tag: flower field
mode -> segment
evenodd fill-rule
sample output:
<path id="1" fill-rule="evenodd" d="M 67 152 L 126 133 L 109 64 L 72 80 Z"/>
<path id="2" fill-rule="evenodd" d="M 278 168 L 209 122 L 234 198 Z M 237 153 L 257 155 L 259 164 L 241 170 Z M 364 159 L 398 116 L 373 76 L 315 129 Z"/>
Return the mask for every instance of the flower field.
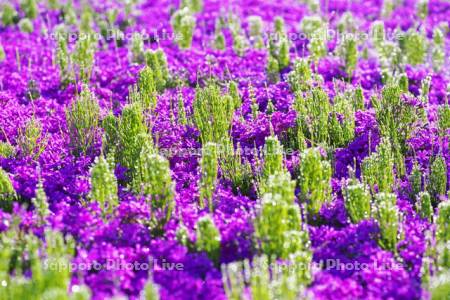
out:
<path id="1" fill-rule="evenodd" d="M 175 299 L 285 300 L 306 299 L 449 299 L 450 295 L 450 27 L 450 2 L 446 0 L 90 0 L 4 0 L 0 2 L 0 300 Z"/>

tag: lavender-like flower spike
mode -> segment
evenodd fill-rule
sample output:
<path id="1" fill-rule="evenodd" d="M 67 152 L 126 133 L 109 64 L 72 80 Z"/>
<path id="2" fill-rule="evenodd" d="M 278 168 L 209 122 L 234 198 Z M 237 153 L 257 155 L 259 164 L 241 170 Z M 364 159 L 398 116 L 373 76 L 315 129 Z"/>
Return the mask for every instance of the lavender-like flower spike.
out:
<path id="1" fill-rule="evenodd" d="M 397 252 L 396 248 L 398 240 L 398 236 L 399 220 L 400 216 L 396 205 L 397 199 L 395 194 L 389 193 L 380 193 L 375 196 L 375 202 L 373 208 L 372 215 L 378 223 L 380 228 L 380 233 L 381 235 L 379 241 L 380 246 L 395 253 Z"/>
<path id="2" fill-rule="evenodd" d="M 217 177 L 218 173 L 218 152 L 217 145 L 209 142 L 203 146 L 202 152 L 201 165 L 200 193 L 199 204 L 200 208 L 205 208 L 205 200 L 208 201 L 208 204 L 210 211 L 214 211 L 213 201 L 213 197 L 216 186 Z"/>
<path id="3" fill-rule="evenodd" d="M 111 170 L 109 165 L 103 155 L 96 158 L 93 166 L 91 170 L 91 190 L 89 196 L 90 199 L 99 203 L 99 205 L 102 211 L 103 217 L 110 215 L 118 205 L 119 200 L 118 197 L 118 187 L 117 180 L 114 174 L 114 170 Z"/>
<path id="4" fill-rule="evenodd" d="M 212 219 L 210 215 L 205 215 L 198 220 L 196 224 L 196 241 L 195 246 L 197 251 L 205 251 L 208 256 L 213 262 L 217 264 L 219 263 L 221 248 L 220 249 L 221 242 L 221 238 L 220 233 L 217 228 Z"/>

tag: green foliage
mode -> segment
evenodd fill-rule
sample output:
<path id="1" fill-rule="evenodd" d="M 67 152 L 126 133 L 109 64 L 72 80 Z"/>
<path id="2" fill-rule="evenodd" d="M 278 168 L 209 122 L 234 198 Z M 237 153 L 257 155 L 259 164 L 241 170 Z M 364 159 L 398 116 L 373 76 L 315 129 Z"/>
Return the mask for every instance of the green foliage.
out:
<path id="1" fill-rule="evenodd" d="M 33 24 L 30 19 L 26 18 L 22 18 L 18 23 L 19 28 L 21 32 L 26 33 L 31 33 L 34 31 L 34 27 Z"/>
<path id="2" fill-rule="evenodd" d="M 263 33 L 263 21 L 261 17 L 259 16 L 249 16 L 248 19 L 249 32 L 250 38 L 253 43 L 254 47 L 257 49 L 262 49 L 264 46 L 264 41 L 262 37 Z"/>
<path id="3" fill-rule="evenodd" d="M 88 83 L 90 79 L 96 51 L 97 49 L 97 40 L 95 39 L 95 35 L 90 32 L 91 28 L 89 26 L 89 31 L 84 32 L 83 30 L 80 34 L 84 34 L 84 38 L 78 39 L 75 47 L 75 51 L 73 54 L 73 61 L 77 64 L 79 73 L 80 80 L 84 83 Z"/>
<path id="4" fill-rule="evenodd" d="M 0 63 L 4 61 L 6 59 L 6 55 L 3 45 L 0 44 Z"/>
<path id="5" fill-rule="evenodd" d="M 364 96 L 363 91 L 361 86 L 360 85 L 355 89 L 354 94 L 354 109 L 355 111 L 360 110 L 364 110 L 365 106 Z"/>
<path id="6" fill-rule="evenodd" d="M 428 102 L 429 95 L 431 83 L 431 76 L 427 76 L 426 78 L 422 80 L 421 84 L 420 93 L 420 97 L 423 103 L 424 102 Z"/>
<path id="7" fill-rule="evenodd" d="M 382 49 L 385 42 L 385 30 L 384 23 L 381 21 L 376 21 L 372 23 L 371 34 L 372 39 L 372 43 L 379 52 Z"/>
<path id="8" fill-rule="evenodd" d="M 233 192 L 239 192 L 244 195 L 248 195 L 253 184 L 253 172 L 251 164 L 246 160 L 243 159 L 241 155 L 241 149 L 240 144 L 237 145 L 235 150 L 231 141 L 225 144 L 225 155 L 220 156 L 220 165 L 223 177 L 231 181 L 233 188 Z"/>
<path id="9" fill-rule="evenodd" d="M 300 172 L 299 180 L 301 191 L 301 196 L 302 200 L 307 202 L 307 210 L 310 216 L 311 215 L 318 213 L 323 203 L 331 200 L 331 188 L 330 183 L 332 172 L 330 163 L 323 159 L 318 148 L 310 148 L 303 151 L 301 155 Z"/>
<path id="10" fill-rule="evenodd" d="M 154 84 L 158 92 L 164 91 L 169 82 L 170 76 L 169 72 L 167 59 L 166 55 L 163 50 L 159 48 L 160 49 L 154 50 L 147 50 L 145 53 L 145 60 L 147 65 L 153 72 Z"/>
<path id="11" fill-rule="evenodd" d="M 207 200 L 210 211 L 212 212 L 214 209 L 212 200 L 216 186 L 217 177 L 218 173 L 218 152 L 217 145 L 213 143 L 209 142 L 203 146 L 202 152 L 202 156 L 200 164 L 201 168 L 201 177 L 199 185 L 200 195 L 199 200 L 199 204 L 200 208 L 205 208 L 205 200 Z"/>
<path id="12" fill-rule="evenodd" d="M 409 91 L 409 81 L 408 77 L 406 73 L 401 73 L 398 80 L 399 87 L 402 93 L 408 93 Z"/>
<path id="13" fill-rule="evenodd" d="M 443 273 L 434 277 L 431 282 L 430 284 L 430 288 L 431 300 L 440 300 L 447 299 L 450 294 L 450 275 L 448 271 L 447 273 Z"/>
<path id="14" fill-rule="evenodd" d="M 139 76 L 139 89 L 140 93 L 138 98 L 142 103 L 142 107 L 145 109 L 152 109 L 156 107 L 157 101 L 157 92 L 155 76 L 156 75 L 152 68 L 146 67 L 140 71 Z"/>
<path id="15" fill-rule="evenodd" d="M 214 48 L 221 51 L 225 50 L 226 44 L 225 37 L 221 29 L 217 29 L 217 27 L 215 31 L 214 44 Z"/>
<path id="16" fill-rule="evenodd" d="M 72 75 L 70 72 L 70 60 L 71 60 L 68 48 L 67 35 L 64 25 L 61 24 L 55 27 L 55 34 L 57 42 L 56 51 L 56 62 L 59 68 L 61 80 L 62 82 L 66 82 L 71 79 Z"/>
<path id="17" fill-rule="evenodd" d="M 353 182 L 351 181 L 345 186 L 344 191 L 345 207 L 353 223 L 357 223 L 365 219 L 370 218 L 371 210 L 371 196 L 368 187 L 358 182 Z"/>
<path id="18" fill-rule="evenodd" d="M 310 89 L 312 84 L 311 79 L 312 81 L 312 74 L 308 59 L 297 59 L 294 63 L 293 70 L 289 73 L 288 77 L 288 81 L 292 91 L 296 93 L 301 91 L 304 92 Z"/>
<path id="19" fill-rule="evenodd" d="M 152 211 L 160 211 L 164 213 L 164 219 L 162 223 L 165 224 L 170 218 L 175 204 L 174 200 L 175 192 L 175 187 L 171 177 L 169 161 L 164 157 L 155 153 L 155 150 L 147 144 L 145 144 L 141 151 L 133 178 L 132 186 L 134 191 L 139 194 L 145 195 L 151 202 L 149 203 L 152 208 Z"/>
<path id="20" fill-rule="evenodd" d="M 66 110 L 66 122 L 70 140 L 70 145 L 72 148 L 75 155 L 85 154 L 92 146 L 95 142 L 98 132 L 100 109 L 98 101 L 85 85 L 80 95 L 72 102 Z"/>
<path id="21" fill-rule="evenodd" d="M 104 152 L 106 153 L 110 153 L 112 151 L 117 148 L 119 142 L 118 131 L 118 127 L 119 121 L 114 115 L 111 111 L 104 118 L 101 123 L 101 127 L 102 127 L 104 131 L 103 140 L 103 144 L 102 142 Z"/>
<path id="22" fill-rule="evenodd" d="M 136 168 L 136 162 L 139 158 L 143 144 L 146 142 L 152 143 L 151 137 L 148 136 L 148 129 L 145 123 L 142 106 L 139 102 L 136 102 L 126 105 L 123 109 L 121 116 L 118 123 L 118 137 L 119 143 L 117 153 L 118 161 L 125 167 L 132 171 Z"/>
<path id="23" fill-rule="evenodd" d="M 196 24 L 196 18 L 192 14 L 189 9 L 185 7 L 175 12 L 172 16 L 171 21 L 171 25 L 173 30 L 178 38 L 177 42 L 179 47 L 183 49 L 187 49 L 191 47 L 192 40 L 194 31 Z"/>
<path id="24" fill-rule="evenodd" d="M 99 205 L 102 211 L 103 217 L 107 217 L 113 213 L 119 202 L 118 195 L 118 185 L 117 180 L 114 173 L 114 169 L 112 169 L 107 161 L 103 155 L 95 159 L 94 164 L 91 170 L 91 189 L 89 197 L 92 201 L 96 201 Z"/>
<path id="25" fill-rule="evenodd" d="M 195 247 L 197 251 L 204 251 L 208 256 L 215 264 L 219 264 L 221 245 L 221 238 L 220 233 L 217 228 L 212 219 L 210 215 L 206 215 L 200 218 L 199 218 L 196 224 L 196 238 Z"/>
<path id="26" fill-rule="evenodd" d="M 450 129 L 450 106 L 447 102 L 443 105 L 439 106 L 438 111 L 438 125 L 440 132 L 440 136 L 445 136 L 446 132 Z"/>
<path id="27" fill-rule="evenodd" d="M 358 59 L 358 54 L 357 43 L 356 39 L 348 38 L 347 38 L 342 41 L 342 43 L 338 49 L 338 53 L 345 65 L 346 72 L 350 79 L 352 76 L 352 74 L 356 66 Z"/>
<path id="28" fill-rule="evenodd" d="M 131 50 L 131 58 L 132 62 L 141 64 L 144 60 L 144 42 L 141 34 L 137 33 L 133 33 L 131 41 L 130 52 Z"/>
<path id="29" fill-rule="evenodd" d="M 0 142 L 0 157 L 7 158 L 14 156 L 16 151 L 14 146 L 12 145 L 8 142 Z"/>
<path id="30" fill-rule="evenodd" d="M 415 128 L 414 124 L 419 120 L 419 109 L 404 102 L 401 97 L 402 91 L 398 85 L 388 85 L 383 90 L 381 99 L 374 97 L 371 104 L 374 106 L 379 127 L 382 136 L 389 139 L 391 144 L 396 166 L 397 172 L 401 177 L 405 174 L 403 155 L 407 152 L 408 148 L 406 141 L 411 137 L 413 129 Z"/>
<path id="31" fill-rule="evenodd" d="M 38 15 L 39 14 L 38 7 L 36 0 L 23 0 L 20 2 L 20 6 L 23 11 L 24 12 L 26 17 L 30 19 L 35 19 Z"/>
<path id="32" fill-rule="evenodd" d="M 321 144 L 325 146 L 341 147 L 345 145 L 354 138 L 355 116 L 354 118 L 355 109 L 361 105 L 358 101 L 362 99 L 356 99 L 355 92 L 347 92 L 344 94 L 336 94 L 333 106 L 330 103 L 327 93 L 320 88 L 315 88 L 303 98 L 302 93 L 297 93 L 293 108 L 297 111 L 297 135 L 294 139 L 298 140 L 300 145 L 304 143 L 305 138 L 310 140 L 313 143 Z M 304 146 L 299 148 L 301 150 Z"/>
<path id="33" fill-rule="evenodd" d="M 2 262 L 0 265 L 0 279 L 2 282 L 0 289 L 0 293 L 5 300 L 22 299 L 48 299 L 71 300 L 87 300 L 91 297 L 89 289 L 85 286 L 72 286 L 72 292 L 69 294 L 69 289 L 71 278 L 70 262 L 74 254 L 74 241 L 69 237 L 64 238 L 61 233 L 47 229 L 45 232 L 45 245 L 36 237 L 31 234 L 25 234 L 18 229 L 18 226 L 12 226 L 8 231 L 4 232 L 0 235 L 0 255 Z M 25 276 L 24 271 L 31 271 L 32 276 Z"/>
<path id="34" fill-rule="evenodd" d="M 307 134 L 304 135 L 309 138 L 313 141 L 317 143 L 326 143 L 329 137 L 327 128 L 329 113 L 331 109 L 328 96 L 325 91 L 320 88 L 316 88 L 311 91 L 311 95 L 306 98 L 304 105 L 306 109 L 305 123 L 307 127 Z M 300 102 L 298 105 L 301 106 Z"/>
<path id="35" fill-rule="evenodd" d="M 289 43 L 287 39 L 283 39 L 279 42 L 278 61 L 278 62 L 280 70 L 281 70 L 289 66 L 290 62 L 290 48 Z"/>
<path id="36" fill-rule="evenodd" d="M 405 38 L 403 42 L 403 47 L 405 54 L 407 63 L 412 65 L 416 65 L 421 64 L 424 62 L 427 52 L 427 42 L 425 37 L 419 32 L 414 29 L 410 29 L 407 33 Z"/>
<path id="37" fill-rule="evenodd" d="M 369 185 L 373 193 L 375 193 L 375 185 L 379 192 L 392 192 L 393 187 L 395 180 L 394 169 L 394 160 L 391 146 L 389 142 L 384 138 L 380 143 L 377 148 L 377 152 L 373 153 L 368 157 L 365 158 L 362 163 L 362 177 L 365 184 Z"/>
<path id="38" fill-rule="evenodd" d="M 278 60 L 274 57 L 273 56 L 269 56 L 268 58 L 266 70 L 267 74 L 268 81 L 272 83 L 277 83 L 280 79 L 280 68 Z"/>
<path id="39" fill-rule="evenodd" d="M 18 15 L 16 10 L 12 4 L 7 2 L 2 4 L 2 22 L 5 27 L 14 24 L 16 20 Z"/>
<path id="40" fill-rule="evenodd" d="M 19 128 L 17 143 L 20 149 L 23 156 L 31 156 L 36 159 L 38 158 L 45 149 L 46 145 L 45 140 L 41 138 L 42 132 L 42 123 L 33 116 L 30 120 L 26 123 L 25 128 Z"/>
<path id="41" fill-rule="evenodd" d="M 309 249 L 309 237 L 307 231 L 302 230 L 302 225 L 300 210 L 297 204 L 295 204 L 293 194 L 283 199 L 283 195 L 278 193 L 280 191 L 287 194 L 293 185 L 289 175 L 283 175 L 283 178 L 273 183 L 267 183 L 265 191 L 270 191 L 262 196 L 258 212 L 254 222 L 255 236 L 257 239 L 257 248 L 263 253 L 269 256 L 273 256 L 285 259 L 299 251 L 305 251 Z M 289 187 L 284 188 L 276 184 L 283 181 L 289 185 Z M 271 184 L 275 185 L 275 189 L 270 192 Z M 296 231 L 297 238 L 293 238 Z M 279 173 L 270 177 L 283 174 Z M 285 182 L 286 178 L 289 181 Z"/>
<path id="42" fill-rule="evenodd" d="M 442 201 L 438 206 L 438 215 L 436 221 L 436 244 L 438 248 L 438 270 L 449 270 L 450 266 L 450 225 L 449 221 L 450 217 L 450 201 Z"/>
<path id="43" fill-rule="evenodd" d="M 188 120 L 186 115 L 186 111 L 183 97 L 181 93 L 178 93 L 178 115 L 178 123 L 182 125 L 186 125 L 188 124 Z"/>
<path id="44" fill-rule="evenodd" d="M 313 61 L 317 62 L 320 58 L 326 56 L 327 54 L 326 35 L 325 37 L 326 30 L 326 26 L 320 17 L 316 16 L 307 16 L 302 19 L 300 26 L 301 31 L 307 36 L 309 40 L 308 49 L 313 60 Z"/>
<path id="45" fill-rule="evenodd" d="M 429 193 L 425 191 L 426 192 L 420 192 L 417 196 L 416 209 L 418 213 L 419 213 L 421 217 L 427 219 L 428 221 L 432 221 L 433 215 L 433 209 L 431 201 L 431 197 Z"/>
<path id="46" fill-rule="evenodd" d="M 428 10 L 429 0 L 419 0 L 416 5 L 417 15 L 418 16 L 423 20 L 425 20 L 428 15 Z"/>
<path id="47" fill-rule="evenodd" d="M 282 171 L 285 169 L 283 163 L 283 148 L 276 136 L 268 136 L 265 141 L 265 145 L 263 150 L 264 152 L 264 163 L 262 173 L 262 181 L 268 180 L 269 176 Z"/>
<path id="48" fill-rule="evenodd" d="M 431 165 L 430 176 L 429 174 L 428 190 L 433 198 L 437 202 L 440 195 L 445 195 L 447 190 L 447 166 L 444 158 L 440 153 L 434 160 Z"/>
<path id="49" fill-rule="evenodd" d="M 238 84 L 234 81 L 230 81 L 230 82 L 228 85 L 228 92 L 231 97 L 233 100 L 234 104 L 234 108 L 237 109 L 242 106 L 242 99 L 239 90 Z"/>
<path id="50" fill-rule="evenodd" d="M 12 208 L 12 202 L 16 197 L 16 193 L 13 186 L 11 181 L 7 172 L 5 171 L 0 167 L 0 208 L 1 208 L 6 211 L 10 211 Z"/>
<path id="51" fill-rule="evenodd" d="M 187 8 L 191 11 L 197 13 L 202 11 L 203 9 L 203 0 L 182 0 L 180 6 L 180 8 Z"/>
<path id="52" fill-rule="evenodd" d="M 286 300 L 293 300 L 301 298 L 304 291 L 310 280 L 310 275 L 304 276 L 309 270 L 309 264 L 311 260 L 311 255 L 307 252 L 302 252 L 292 257 L 290 261 L 285 263 L 289 265 L 270 263 L 268 257 L 264 255 L 253 258 L 252 264 L 247 260 L 240 262 L 234 262 L 227 265 L 222 265 L 222 278 L 225 291 L 229 300 L 238 300 L 245 299 L 246 296 L 251 296 L 252 299 L 267 300 L 283 299 Z M 246 289 L 247 284 L 250 287 Z M 296 270 L 292 271 L 293 267 Z"/>
<path id="53" fill-rule="evenodd" d="M 433 31 L 433 42 L 432 55 L 432 59 L 433 67 L 436 72 L 439 72 L 442 68 L 445 62 L 445 42 L 444 34 L 440 28 L 436 27 Z"/>
<path id="54" fill-rule="evenodd" d="M 396 249 L 398 240 L 398 236 L 399 220 L 400 216 L 398 210 L 396 206 L 397 199 L 395 194 L 383 192 L 375 195 L 375 202 L 373 208 L 372 215 L 379 225 L 380 229 L 380 234 L 379 245 L 385 249 L 395 253 L 398 251 Z"/>
<path id="55" fill-rule="evenodd" d="M 35 193 L 36 194 L 34 198 L 33 197 L 32 202 L 39 217 L 41 223 L 44 224 L 45 220 L 45 219 L 49 214 L 50 213 L 49 206 L 46 194 L 43 185 L 42 180 L 39 180 Z"/>
<path id="56" fill-rule="evenodd" d="M 355 21 L 353 16 L 351 12 L 347 11 L 345 12 L 344 12 L 338 22 L 337 27 L 338 31 L 341 33 L 349 32 L 353 32 L 355 29 Z"/>
<path id="57" fill-rule="evenodd" d="M 409 181 L 411 186 L 412 191 L 412 195 L 410 196 L 414 197 L 418 195 L 422 190 L 422 172 L 417 162 L 418 161 L 415 161 L 410 175 L 409 177 Z"/>
<path id="58" fill-rule="evenodd" d="M 193 114 L 195 123 L 200 132 L 200 138 L 202 143 L 213 142 L 219 144 L 226 143 L 229 139 L 235 104 L 233 98 L 227 95 L 222 96 L 219 87 L 213 83 L 209 83 L 204 89 L 197 87 L 195 100 L 193 104 Z"/>
<path id="59" fill-rule="evenodd" d="M 139 299 L 146 300 L 159 300 L 160 298 L 159 293 L 159 289 L 157 285 L 152 281 L 152 278 L 149 278 L 146 283 L 141 294 L 141 298 Z"/>

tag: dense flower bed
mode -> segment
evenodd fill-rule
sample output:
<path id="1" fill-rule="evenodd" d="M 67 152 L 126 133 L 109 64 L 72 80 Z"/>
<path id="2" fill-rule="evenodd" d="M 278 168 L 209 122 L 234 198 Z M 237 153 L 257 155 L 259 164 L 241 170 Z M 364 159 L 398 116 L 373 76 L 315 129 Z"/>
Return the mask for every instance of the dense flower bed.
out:
<path id="1" fill-rule="evenodd" d="M 114 296 L 135 299 L 267 299 L 412 299 L 449 297 L 450 280 L 446 272 L 450 268 L 449 183 L 450 178 L 449 31 L 450 2 L 444 0 L 360 1 L 229 0 L 67 1 L 8 1 L 1 4 L 0 58 L 0 299 L 106 299 Z"/>

